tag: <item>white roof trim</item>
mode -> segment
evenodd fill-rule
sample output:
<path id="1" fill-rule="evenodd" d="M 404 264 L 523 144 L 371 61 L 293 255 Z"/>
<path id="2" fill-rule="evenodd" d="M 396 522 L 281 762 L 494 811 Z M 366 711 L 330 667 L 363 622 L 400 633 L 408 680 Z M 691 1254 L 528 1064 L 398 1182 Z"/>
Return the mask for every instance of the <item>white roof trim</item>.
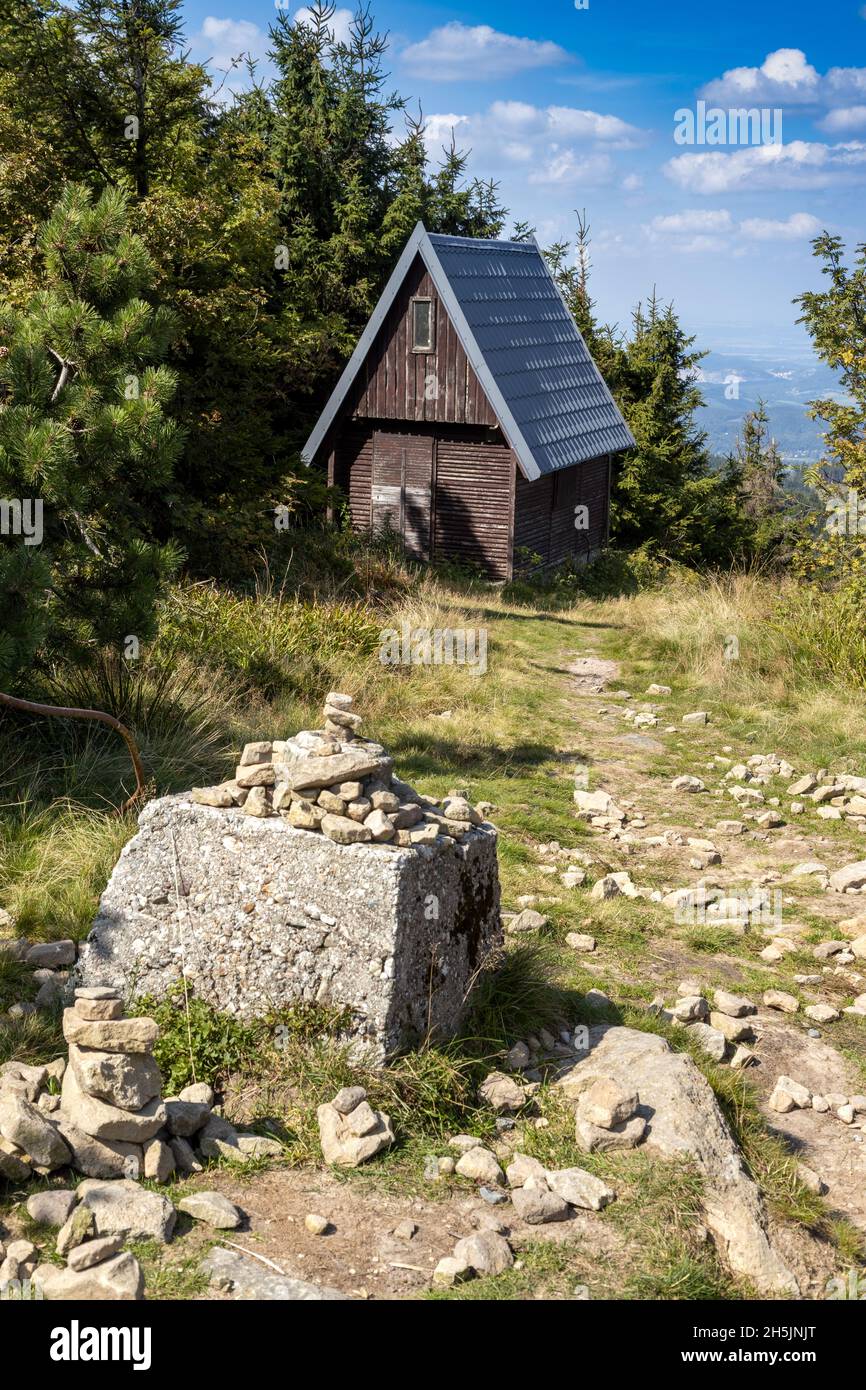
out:
<path id="1" fill-rule="evenodd" d="M 420 254 L 457 333 L 459 341 L 493 408 L 510 448 L 514 451 L 523 475 L 530 481 L 540 478 L 540 471 L 522 434 L 485 360 L 453 291 L 423 224 L 418 221 L 350 358 L 301 453 L 302 460 L 308 465 L 318 451 L 377 335 L 416 255 Z"/>
<path id="2" fill-rule="evenodd" d="M 309 465 L 321 446 L 343 403 L 403 283 L 414 258 L 420 255 L 454 327 L 462 347 L 498 419 L 500 426 L 524 476 L 529 482 L 538 479 L 541 473 L 528 444 L 487 364 L 423 224 L 418 221 L 351 356 L 301 453 L 302 460 Z M 619 414 L 615 401 L 574 320 L 568 314 L 608 399 Z M 563 295 L 534 237 L 531 241 L 564 308 L 568 311 Z"/>

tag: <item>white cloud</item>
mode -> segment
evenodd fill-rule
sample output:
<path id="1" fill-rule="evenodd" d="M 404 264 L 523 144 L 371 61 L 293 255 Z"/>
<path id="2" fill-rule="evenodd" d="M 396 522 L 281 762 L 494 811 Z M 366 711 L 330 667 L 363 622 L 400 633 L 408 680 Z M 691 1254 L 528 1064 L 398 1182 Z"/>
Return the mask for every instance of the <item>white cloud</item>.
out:
<path id="1" fill-rule="evenodd" d="M 739 228 L 740 234 L 752 240 L 800 240 L 813 238 L 821 231 L 822 223 L 811 214 L 802 212 L 792 214 L 785 220 L 754 218 L 742 220 Z"/>
<path id="2" fill-rule="evenodd" d="M 402 62 L 411 74 L 440 81 L 463 79 L 492 79 L 510 76 L 523 71 L 558 65 L 568 60 L 567 52 L 556 43 L 517 37 L 499 32 L 488 25 L 468 26 L 455 20 L 434 30 L 424 39 L 403 49 Z"/>
<path id="3" fill-rule="evenodd" d="M 745 99 L 751 101 L 774 101 L 799 102 L 815 100 L 820 87 L 820 75 L 814 67 L 808 63 L 802 50 L 787 48 L 770 53 L 760 67 L 740 67 L 726 71 L 721 77 L 705 85 L 700 94 L 709 101 L 736 103 Z"/>
<path id="4" fill-rule="evenodd" d="M 729 106 L 738 106 L 744 102 L 782 106 L 799 104 L 832 105 L 866 96 L 866 68 L 836 67 L 830 69 L 823 75 L 809 62 L 801 49 L 785 48 L 769 53 L 760 67 L 741 67 L 729 70 L 703 87 L 699 94 L 707 100 Z"/>
<path id="5" fill-rule="evenodd" d="M 200 31 L 190 41 L 195 52 L 205 54 L 213 67 L 221 69 L 227 67 L 232 60 L 243 53 L 258 58 L 266 52 L 268 41 L 268 35 L 252 22 L 245 20 L 222 19 L 208 15 L 204 20 Z"/>
<path id="6" fill-rule="evenodd" d="M 613 173 L 613 164 L 608 154 L 597 154 L 580 157 L 571 148 L 560 151 L 554 151 L 541 167 L 535 169 L 529 176 L 529 183 L 533 185 L 554 185 L 567 186 L 579 183 L 584 187 L 595 186 L 609 182 Z"/>
<path id="7" fill-rule="evenodd" d="M 728 229 L 733 225 L 730 211 L 722 210 L 687 210 L 674 214 L 656 216 L 648 226 L 653 232 L 666 233 L 701 232 L 714 232 Z"/>
<path id="8" fill-rule="evenodd" d="M 425 142 L 434 159 L 450 143 L 452 131 L 459 148 L 472 151 L 474 167 L 498 177 L 510 166 L 532 185 L 569 187 L 579 184 L 594 187 L 612 182 L 617 172 L 611 154 L 643 144 L 644 132 L 613 115 L 563 106 L 538 107 L 519 100 L 496 100 L 484 111 L 471 114 L 435 113 L 425 120 Z M 634 181 L 627 188 L 632 191 L 641 184 Z"/>
<path id="9" fill-rule="evenodd" d="M 644 182 L 642 176 L 636 173 L 631 173 L 624 178 L 621 185 L 623 190 L 628 193 L 636 192 L 642 189 Z"/>
<path id="10" fill-rule="evenodd" d="M 820 188 L 866 175 L 866 143 L 855 141 L 833 145 L 798 140 L 785 144 L 768 144 L 739 149 L 732 152 L 690 153 L 672 158 L 663 167 L 665 175 L 678 185 L 695 193 L 708 195 L 767 188 Z"/>
<path id="11" fill-rule="evenodd" d="M 653 244 L 665 243 L 676 253 L 689 254 L 726 251 L 738 255 L 744 252 L 743 242 L 790 242 L 811 239 L 820 232 L 822 224 L 812 214 L 801 212 L 791 214 L 787 219 L 749 218 L 736 222 L 728 209 L 688 209 L 675 213 L 656 216 L 642 228 L 644 236 Z"/>
<path id="12" fill-rule="evenodd" d="M 854 105 L 854 106 L 835 108 L 831 109 L 824 118 L 817 123 L 819 128 L 830 134 L 842 134 L 866 127 L 866 105 Z"/>

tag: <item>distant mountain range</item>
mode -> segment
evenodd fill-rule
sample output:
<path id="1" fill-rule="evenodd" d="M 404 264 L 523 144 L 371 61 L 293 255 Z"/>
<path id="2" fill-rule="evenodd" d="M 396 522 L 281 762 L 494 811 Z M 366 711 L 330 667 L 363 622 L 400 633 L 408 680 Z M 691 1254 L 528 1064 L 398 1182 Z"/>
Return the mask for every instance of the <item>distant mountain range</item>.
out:
<path id="1" fill-rule="evenodd" d="M 845 398 L 834 372 L 813 358 L 762 355 L 758 357 L 711 352 L 700 363 L 698 380 L 706 405 L 698 414 L 698 423 L 707 433 L 712 454 L 725 456 L 734 450 L 744 416 L 762 398 L 769 420 L 769 428 L 785 461 L 794 469 L 816 462 L 822 456 L 822 435 L 820 423 L 809 419 L 808 402 L 820 397 Z M 736 398 L 727 399 L 732 393 L 736 389 Z"/>

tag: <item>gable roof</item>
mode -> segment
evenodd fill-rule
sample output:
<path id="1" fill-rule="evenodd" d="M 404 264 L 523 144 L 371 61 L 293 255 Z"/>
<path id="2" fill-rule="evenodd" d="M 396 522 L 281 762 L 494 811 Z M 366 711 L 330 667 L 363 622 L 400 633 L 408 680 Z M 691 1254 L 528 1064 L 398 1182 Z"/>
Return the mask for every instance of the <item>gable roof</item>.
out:
<path id="1" fill-rule="evenodd" d="M 525 478 L 532 480 L 597 456 L 633 447 L 635 441 L 570 314 L 536 241 L 514 242 L 431 234 L 418 222 L 353 353 L 301 454 L 308 463 L 321 445 L 365 359 L 416 255 L 421 257 Z"/>

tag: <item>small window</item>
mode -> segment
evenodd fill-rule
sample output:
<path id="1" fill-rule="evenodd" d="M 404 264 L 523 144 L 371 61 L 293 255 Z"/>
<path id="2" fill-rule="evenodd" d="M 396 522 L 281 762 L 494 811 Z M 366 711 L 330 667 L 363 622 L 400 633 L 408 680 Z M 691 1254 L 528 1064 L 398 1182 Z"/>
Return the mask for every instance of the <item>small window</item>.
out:
<path id="1" fill-rule="evenodd" d="M 432 300 L 428 298 L 417 298 L 412 300 L 412 330 L 413 352 L 433 352 L 434 324 L 434 313 Z"/>

